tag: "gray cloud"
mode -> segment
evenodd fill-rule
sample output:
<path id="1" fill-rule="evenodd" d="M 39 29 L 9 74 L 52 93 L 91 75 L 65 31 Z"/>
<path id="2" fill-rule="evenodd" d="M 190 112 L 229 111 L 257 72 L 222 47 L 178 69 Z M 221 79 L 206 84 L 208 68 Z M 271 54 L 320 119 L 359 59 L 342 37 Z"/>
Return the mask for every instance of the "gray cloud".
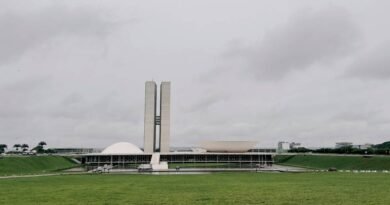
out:
<path id="1" fill-rule="evenodd" d="M 41 44 L 41 43 L 61 35 L 92 36 L 104 37 L 112 28 L 113 24 L 107 21 L 100 15 L 98 11 L 91 10 L 62 7 L 46 7 L 48 8 L 25 12 L 5 12 L 0 14 L 0 26 L 1 30 L 0 35 L 0 65 L 20 58 L 26 51 Z"/>
<path id="2" fill-rule="evenodd" d="M 1 98 L 0 103 L 0 118 L 16 118 L 25 116 L 33 114 L 35 111 L 31 108 L 42 101 L 43 93 L 43 89 L 48 85 L 49 79 L 45 77 L 41 77 L 39 78 L 27 78 L 19 81 L 13 82 L 4 86 L 0 86 L 0 94 Z"/>
<path id="3" fill-rule="evenodd" d="M 368 110 L 370 111 L 366 111 L 352 112 L 354 111 L 338 113 L 337 115 L 330 119 L 333 120 L 339 120 L 348 122 L 361 121 L 366 121 L 375 119 L 380 112 L 376 110 Z"/>
<path id="4" fill-rule="evenodd" d="M 103 96 L 99 99 L 92 100 L 86 100 L 81 94 L 73 93 L 66 97 L 59 103 L 49 112 L 50 117 L 57 118 L 65 118 L 83 120 L 97 120 L 115 122 L 120 122 L 135 123 L 139 122 L 142 117 L 133 108 L 126 104 L 118 100 L 117 96 L 112 94 Z"/>
<path id="5" fill-rule="evenodd" d="M 346 74 L 348 76 L 356 77 L 364 79 L 379 79 L 384 80 L 390 78 L 390 43 L 386 43 L 373 50 L 369 52 L 365 52 L 356 58 L 349 69 Z"/>
<path id="6" fill-rule="evenodd" d="M 331 123 L 335 121 L 337 122 L 354 124 L 358 123 L 373 127 L 376 127 L 389 124 L 390 120 L 386 114 L 382 114 L 387 111 L 373 110 L 359 110 L 359 111 L 350 109 L 352 110 L 350 110 L 345 112 L 337 113 L 334 117 L 330 118 L 329 123 Z"/>
<path id="7" fill-rule="evenodd" d="M 348 12 L 344 9 L 336 7 L 329 7 L 320 11 L 308 10 L 302 10 L 296 14 L 284 25 L 272 30 L 266 34 L 260 43 L 252 46 L 242 47 L 235 44 L 228 52 L 228 56 L 239 56 L 246 65 L 249 72 L 259 79 L 278 79 L 296 70 L 304 70 L 316 64 L 330 63 L 351 53 L 357 44 L 358 35 L 358 31 L 355 24 L 350 18 Z"/>
<path id="8" fill-rule="evenodd" d="M 206 96 L 203 96 L 193 104 L 189 106 L 186 110 L 190 112 L 204 112 L 212 106 L 226 100 L 228 100 L 229 96 L 225 94 L 219 93 L 207 93 Z"/>
<path id="9" fill-rule="evenodd" d="M 49 146 L 92 147 L 104 147 L 117 141 L 127 141 L 143 146 L 144 81 L 153 79 L 172 81 L 172 125 L 171 145 L 176 146 L 192 146 L 205 139 L 234 140 L 257 140 L 262 147 L 275 147 L 279 140 L 298 141 L 310 146 L 333 146 L 334 142 L 346 140 L 358 143 L 378 143 L 388 140 L 390 116 L 389 104 L 390 80 L 367 80 L 379 75 L 357 72 L 363 61 L 369 61 L 370 66 L 386 58 L 387 48 L 377 49 L 384 53 L 381 58 L 375 59 L 380 54 L 372 54 L 366 49 L 383 42 L 389 41 L 390 31 L 388 27 L 388 1 L 369 2 L 349 0 L 343 1 L 330 0 L 335 7 L 329 7 L 329 1 L 254 1 L 244 3 L 233 0 L 210 1 L 205 4 L 198 1 L 189 1 L 179 4 L 175 1 L 116 1 L 70 0 L 59 3 L 38 0 L 33 3 L 0 3 L 0 67 L 0 144 L 27 143 L 34 144 L 41 140 L 47 141 Z M 138 19 L 136 24 L 122 23 L 134 18 Z M 357 76 L 360 80 L 351 80 L 351 75 Z M 360 42 L 364 42 L 364 46 L 355 49 Z M 355 58 L 356 63 L 348 67 Z M 102 56 L 101 49 L 107 48 Z"/>

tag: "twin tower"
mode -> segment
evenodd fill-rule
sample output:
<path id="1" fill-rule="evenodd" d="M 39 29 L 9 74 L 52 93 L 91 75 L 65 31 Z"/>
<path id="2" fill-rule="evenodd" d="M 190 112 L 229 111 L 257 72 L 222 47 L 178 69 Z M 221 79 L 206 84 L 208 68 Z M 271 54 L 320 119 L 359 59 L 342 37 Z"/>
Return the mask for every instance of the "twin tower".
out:
<path id="1" fill-rule="evenodd" d="M 145 103 L 144 126 L 144 153 L 152 153 L 157 151 L 156 142 L 156 138 L 157 126 L 159 126 L 159 148 L 160 152 L 169 152 L 170 130 L 170 92 L 171 82 L 161 82 L 160 89 L 160 112 L 158 116 L 157 111 L 157 86 L 156 82 L 152 81 L 147 81 L 145 84 Z"/>

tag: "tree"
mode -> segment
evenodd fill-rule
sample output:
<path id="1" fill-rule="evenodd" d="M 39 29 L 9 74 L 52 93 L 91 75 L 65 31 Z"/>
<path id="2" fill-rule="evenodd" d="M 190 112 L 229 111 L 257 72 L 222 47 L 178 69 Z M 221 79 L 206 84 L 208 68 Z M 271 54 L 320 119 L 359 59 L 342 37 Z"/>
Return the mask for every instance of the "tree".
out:
<path id="1" fill-rule="evenodd" d="M 42 147 L 48 144 L 44 141 L 42 141 L 37 144 Z"/>
<path id="2" fill-rule="evenodd" d="M 386 149 L 390 149 L 390 141 L 386 141 L 388 142 L 385 142 L 381 144 L 374 145 L 375 148 L 385 150 Z"/>
<path id="3" fill-rule="evenodd" d="M 39 142 L 37 146 L 32 149 L 33 150 L 34 150 L 38 153 L 45 153 L 44 147 L 43 146 L 47 145 L 46 142 L 42 141 L 40 142 Z"/>
<path id="4" fill-rule="evenodd" d="M 296 148 L 288 150 L 288 152 L 295 153 L 303 153 L 312 152 L 313 150 L 305 148 L 306 147 L 300 147 Z"/>
<path id="5" fill-rule="evenodd" d="M 5 144 L 0 144 L 0 154 L 3 153 L 4 153 L 4 152 L 7 147 L 7 145 Z"/>
<path id="6" fill-rule="evenodd" d="M 43 148 L 41 147 L 43 146 L 38 145 L 36 146 L 32 149 L 32 151 L 36 151 L 36 153 L 44 153 L 45 152 Z"/>
<path id="7" fill-rule="evenodd" d="M 27 151 L 29 147 L 29 145 L 27 144 L 23 144 L 21 145 L 22 151 Z"/>
<path id="8" fill-rule="evenodd" d="M 22 146 L 19 144 L 15 144 L 13 147 L 17 150 L 15 151 L 19 151 L 19 148 Z"/>

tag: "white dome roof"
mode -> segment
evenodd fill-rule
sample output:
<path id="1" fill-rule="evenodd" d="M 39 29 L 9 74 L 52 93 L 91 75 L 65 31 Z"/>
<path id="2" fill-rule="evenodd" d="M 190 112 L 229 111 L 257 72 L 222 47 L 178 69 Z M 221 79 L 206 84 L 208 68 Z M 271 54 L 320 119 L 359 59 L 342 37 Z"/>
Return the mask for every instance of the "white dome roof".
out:
<path id="1" fill-rule="evenodd" d="M 136 154 L 143 153 L 143 151 L 135 145 L 131 143 L 125 142 L 118 142 L 120 143 L 116 143 L 109 146 L 102 151 L 102 154 Z"/>

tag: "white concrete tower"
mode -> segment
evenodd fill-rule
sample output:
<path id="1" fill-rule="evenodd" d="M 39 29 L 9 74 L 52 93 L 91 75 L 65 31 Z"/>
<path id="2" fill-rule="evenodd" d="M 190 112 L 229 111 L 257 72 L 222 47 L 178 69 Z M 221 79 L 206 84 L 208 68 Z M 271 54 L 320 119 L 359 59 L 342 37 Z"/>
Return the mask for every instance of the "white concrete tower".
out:
<path id="1" fill-rule="evenodd" d="M 171 83 L 169 82 L 162 82 L 160 86 L 160 138 L 159 140 L 160 144 L 160 152 L 169 152 L 170 150 L 169 142 L 170 140 L 170 93 Z"/>
<path id="2" fill-rule="evenodd" d="M 156 116 L 157 96 L 157 84 L 153 81 L 147 81 L 145 84 L 145 103 L 144 124 L 144 152 L 147 153 L 152 153 L 155 151 L 156 137 L 156 124 L 155 120 Z"/>

